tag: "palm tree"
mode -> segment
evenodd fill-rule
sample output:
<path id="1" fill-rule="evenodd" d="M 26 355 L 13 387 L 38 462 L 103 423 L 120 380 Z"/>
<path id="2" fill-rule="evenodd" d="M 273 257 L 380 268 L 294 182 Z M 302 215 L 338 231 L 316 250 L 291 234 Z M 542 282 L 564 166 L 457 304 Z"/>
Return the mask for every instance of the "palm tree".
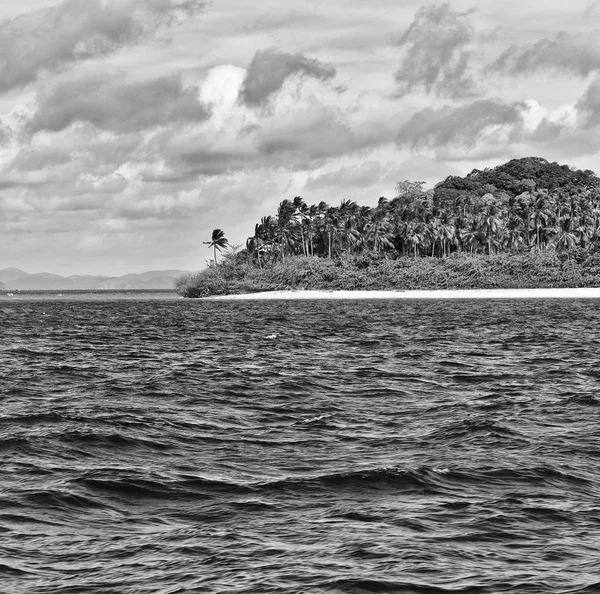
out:
<path id="1" fill-rule="evenodd" d="M 480 220 L 480 230 L 486 239 L 488 250 L 488 255 L 494 253 L 494 248 L 498 243 L 498 237 L 501 231 L 501 220 L 497 215 L 497 208 L 493 205 L 488 206 Z"/>
<path id="2" fill-rule="evenodd" d="M 308 208 L 302 197 L 298 196 L 293 198 L 293 203 L 295 210 L 295 215 L 299 223 L 299 228 L 301 236 L 302 248 L 303 255 L 308 256 L 308 248 L 306 239 L 304 231 L 306 226 L 305 223 L 308 219 Z"/>
<path id="3" fill-rule="evenodd" d="M 275 224 L 271 216 L 261 217 L 261 222 L 256 224 L 255 223 L 254 235 L 248 238 L 246 244 L 247 249 L 250 254 L 256 253 L 256 255 L 259 268 L 262 268 L 261 254 L 268 250 L 273 240 L 274 230 Z"/>
<path id="4" fill-rule="evenodd" d="M 573 219 L 567 215 L 561 219 L 559 223 L 558 234 L 556 240 L 556 247 L 559 251 L 572 249 L 576 246 L 577 240 L 574 230 L 574 224 Z"/>
<path id="5" fill-rule="evenodd" d="M 212 247 L 214 251 L 214 262 L 216 266 L 217 260 L 217 250 L 221 253 L 221 249 L 226 247 L 229 243 L 225 237 L 224 231 L 220 229 L 214 229 L 212 232 L 211 241 L 203 242 L 203 244 L 208 245 L 209 248 Z"/>
<path id="6" fill-rule="evenodd" d="M 292 202 L 285 198 L 280 204 L 277 213 L 276 221 L 278 237 L 280 244 L 280 251 L 282 262 L 285 263 L 285 251 L 290 243 L 290 235 L 292 231 L 292 226 L 295 222 L 297 217 L 296 212 L 296 208 Z"/>

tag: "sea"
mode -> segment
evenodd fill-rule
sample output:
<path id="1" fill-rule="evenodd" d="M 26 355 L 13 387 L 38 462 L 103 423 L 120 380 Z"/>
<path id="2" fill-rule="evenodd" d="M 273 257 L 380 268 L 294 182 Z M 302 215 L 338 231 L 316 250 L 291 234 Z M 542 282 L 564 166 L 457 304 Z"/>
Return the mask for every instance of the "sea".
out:
<path id="1" fill-rule="evenodd" d="M 349 593 L 466 594 L 592 594 L 600 592 L 600 300 L 457 300 L 216 301 L 180 299 L 172 295 L 52 295 L 2 296 L 0 303 L 0 592 L 8 594 Z"/>

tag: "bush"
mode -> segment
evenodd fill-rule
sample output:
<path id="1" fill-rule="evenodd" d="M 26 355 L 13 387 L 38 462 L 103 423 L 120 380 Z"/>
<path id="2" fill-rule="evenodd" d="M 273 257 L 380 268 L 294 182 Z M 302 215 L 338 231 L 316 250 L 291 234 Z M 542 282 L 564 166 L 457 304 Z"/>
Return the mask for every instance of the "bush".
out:
<path id="1" fill-rule="evenodd" d="M 458 253 L 444 258 L 404 257 L 393 260 L 384 258 L 378 254 L 345 257 L 337 260 L 315 257 L 297 256 L 261 269 L 247 262 L 238 263 L 234 266 L 226 261 L 197 273 L 180 277 L 176 282 L 177 291 L 185 297 L 204 297 L 212 295 L 237 294 L 267 291 L 297 289 L 346 290 L 419 290 L 456 289 L 537 288 L 600 286 L 600 252 L 589 253 L 584 257 L 576 252 L 570 258 L 567 253 L 547 252 L 534 252 L 504 253 L 493 255 Z"/>

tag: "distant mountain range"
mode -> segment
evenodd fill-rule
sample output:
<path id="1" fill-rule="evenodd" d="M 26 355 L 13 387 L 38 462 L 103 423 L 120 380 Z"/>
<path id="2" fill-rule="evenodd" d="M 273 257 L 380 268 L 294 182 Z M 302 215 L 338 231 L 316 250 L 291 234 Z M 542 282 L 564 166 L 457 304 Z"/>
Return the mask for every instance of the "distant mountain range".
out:
<path id="1" fill-rule="evenodd" d="M 175 279 L 185 273 L 185 271 L 175 270 L 150 271 L 138 274 L 129 274 L 118 277 L 95 276 L 89 275 L 84 276 L 76 275 L 65 277 L 44 272 L 33 274 L 14 268 L 0 269 L 0 290 L 102 290 L 131 289 L 136 290 L 173 289 Z"/>

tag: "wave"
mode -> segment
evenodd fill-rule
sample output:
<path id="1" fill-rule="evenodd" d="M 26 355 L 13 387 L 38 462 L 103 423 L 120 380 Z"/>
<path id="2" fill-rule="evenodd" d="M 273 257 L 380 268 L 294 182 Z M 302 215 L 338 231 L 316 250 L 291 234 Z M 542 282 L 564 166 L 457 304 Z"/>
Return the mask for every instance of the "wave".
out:
<path id="1" fill-rule="evenodd" d="M 86 432 L 74 430 L 62 433 L 59 438 L 62 441 L 75 444 L 86 447 L 90 446 L 95 447 L 104 447 L 111 450 L 121 450 L 124 448 L 142 448 L 160 451 L 164 451 L 176 447 L 161 440 L 129 436 L 116 432 L 106 433 Z"/>
<path id="2" fill-rule="evenodd" d="M 8 438 L 0 438 L 0 451 L 8 451 L 26 448 L 30 446 L 30 442 L 27 438 L 17 437 L 10 437 Z"/>
<path id="3" fill-rule="evenodd" d="M 525 440 L 524 436 L 516 430 L 492 419 L 480 418 L 467 418 L 433 430 L 433 431 L 424 437 L 438 441 L 462 439 L 481 434 L 489 436 L 504 438 L 511 438 Z"/>
<path id="4" fill-rule="evenodd" d="M 378 593 L 386 593 L 385 592 L 409 594 L 481 594 L 486 593 L 491 594 L 492 591 L 480 586 L 476 586 L 472 584 L 461 586 L 452 585 L 447 587 L 438 586 L 403 580 L 386 580 L 363 577 L 344 577 L 342 578 L 334 578 L 319 584 L 315 584 L 316 588 L 324 588 L 328 591 L 336 591 L 351 594 L 361 594 L 369 592 Z"/>
<path id="5" fill-rule="evenodd" d="M 70 491 L 63 491 L 52 489 L 46 490 L 37 490 L 19 493 L 19 499 L 26 502 L 35 508 L 64 510 L 65 509 L 73 510 L 77 509 L 81 510 L 92 509 L 109 508 L 110 506 L 96 499 L 77 493 Z"/>
<path id="6" fill-rule="evenodd" d="M 377 490 L 393 488 L 394 490 L 411 491 L 424 491 L 433 489 L 434 485 L 429 481 L 423 472 L 407 470 L 397 467 L 382 467 L 371 469 L 342 471 L 312 476 L 293 476 L 271 481 L 260 482 L 253 485 L 258 489 L 271 491 L 292 490 L 298 493 L 308 492 L 314 489 L 341 489 L 355 491 L 359 489 Z"/>
<path id="7" fill-rule="evenodd" d="M 564 404 L 573 404 L 585 406 L 600 406 L 600 399 L 590 394 L 574 394 L 562 400 Z"/>

